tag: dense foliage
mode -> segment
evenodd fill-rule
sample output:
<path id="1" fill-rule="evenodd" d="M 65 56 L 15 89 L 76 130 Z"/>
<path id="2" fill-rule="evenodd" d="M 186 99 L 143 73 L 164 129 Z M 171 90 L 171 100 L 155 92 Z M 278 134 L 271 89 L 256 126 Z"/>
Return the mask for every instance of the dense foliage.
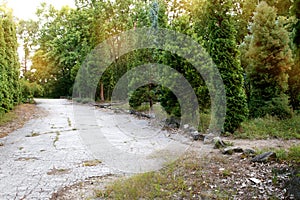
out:
<path id="1" fill-rule="evenodd" d="M 276 19 L 276 9 L 271 7 L 265 2 L 261 2 L 257 7 L 256 12 L 253 19 L 253 23 L 251 27 L 251 39 L 247 55 L 249 58 L 249 65 L 247 69 L 251 87 L 250 100 L 249 105 L 252 117 L 261 117 L 267 114 L 275 115 L 281 118 L 286 118 L 291 116 L 288 99 L 285 93 L 286 93 L 288 86 L 288 72 L 292 64 L 292 57 L 291 50 L 289 46 L 289 38 L 287 30 L 284 30 L 283 23 L 280 19 Z"/>
<path id="2" fill-rule="evenodd" d="M 290 71 L 288 72 L 289 76 L 288 84 L 289 86 L 288 90 L 288 94 L 290 98 L 290 103 L 294 110 L 299 110 L 300 108 L 300 56 L 300 1 L 298 0 L 294 0 L 293 4 L 291 8 L 291 13 L 295 20 L 293 26 L 292 33 L 292 37 L 291 39 L 293 43 L 293 47 L 292 49 L 294 53 L 294 65 L 292 66 Z"/>
<path id="3" fill-rule="evenodd" d="M 226 91 L 227 111 L 225 126 L 225 131 L 233 132 L 248 117 L 261 117 L 265 115 L 274 115 L 280 118 L 286 118 L 291 116 L 293 111 L 299 109 L 300 96 L 299 35 L 299 0 L 269 0 L 260 3 L 255 0 L 161 0 L 157 1 L 119 0 L 114 1 L 82 0 L 75 0 L 76 8 L 64 7 L 60 10 L 56 10 L 53 6 L 42 3 L 37 12 L 38 20 L 19 21 L 18 34 L 23 43 L 25 55 L 22 62 L 22 75 L 32 84 L 29 88 L 36 88 L 36 92 L 30 91 L 29 95 L 41 95 L 49 97 L 71 96 L 78 71 L 83 63 L 88 66 L 96 65 L 97 61 L 84 63 L 85 58 L 95 47 L 106 39 L 128 30 L 145 27 L 160 28 L 167 28 L 191 37 L 206 49 L 219 69 L 224 82 Z M 197 95 L 201 112 L 208 112 L 211 103 L 208 89 L 202 77 L 188 61 L 171 52 L 158 49 L 140 49 L 121 56 L 118 48 L 112 48 L 110 55 L 115 61 L 103 74 L 100 80 L 78 79 L 88 86 L 95 81 L 99 82 L 95 96 L 87 96 L 83 93 L 78 95 L 85 98 L 90 98 L 103 101 L 111 99 L 112 93 L 118 81 L 125 73 L 134 68 L 147 63 L 158 63 L 169 66 L 176 70 L 186 78 Z M 167 88 L 154 84 L 148 84 L 131 93 L 130 106 L 137 108 L 146 102 L 151 106 L 156 102 L 160 102 L 169 115 L 181 117 L 179 102 L 173 92 Z M 7 99 L 8 105 L 3 105 L 2 109 L 9 109 L 17 99 L 17 93 L 6 93 L 8 87 L 19 87 L 18 84 L 8 86 L 6 71 L 0 79 L 7 84 L 0 85 L 3 91 L 0 95 L 15 96 Z M 0 30 L 0 42 L 3 47 L 10 39 L 4 39 L 8 29 L 1 25 Z M 1 56 L 0 63 L 7 67 L 7 59 L 15 60 L 12 53 L 8 56 Z M 113 38 L 111 45 L 119 43 L 118 38 Z M 127 83 L 133 85 L 138 77 Z M 23 82 L 20 84 L 28 88 L 28 84 Z M 1 54 L 9 52 L 2 49 Z M 1 70 L 8 70 L 2 66 Z"/>
<path id="4" fill-rule="evenodd" d="M 243 87 L 244 86 L 243 75 L 244 73 L 240 63 L 238 47 L 236 43 L 236 31 L 233 24 L 233 18 L 230 12 L 233 7 L 232 5 L 232 1 L 209 0 L 206 9 L 205 15 L 207 26 L 206 32 L 204 33 L 204 37 L 208 39 L 205 42 L 205 46 L 210 55 L 220 71 L 226 90 L 226 96 L 227 108 L 225 124 L 225 130 L 232 132 L 248 117 L 248 111 L 245 91 Z"/>
<path id="5" fill-rule="evenodd" d="M 11 110 L 14 106 L 20 102 L 21 98 L 21 94 L 19 82 L 19 62 L 17 54 L 17 48 L 18 46 L 17 41 L 15 24 L 13 20 L 12 12 L 3 5 L 2 7 L 0 4 L 0 115 Z"/>

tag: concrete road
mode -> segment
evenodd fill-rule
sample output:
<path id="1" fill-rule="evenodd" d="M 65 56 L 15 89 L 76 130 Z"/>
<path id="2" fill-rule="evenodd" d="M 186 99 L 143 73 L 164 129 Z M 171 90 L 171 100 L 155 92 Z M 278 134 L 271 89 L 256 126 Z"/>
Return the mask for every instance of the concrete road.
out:
<path id="1" fill-rule="evenodd" d="M 161 168 L 165 163 L 178 157 L 189 147 L 188 139 L 178 135 L 171 135 L 157 127 L 151 126 L 149 120 L 138 119 L 131 115 L 119 113 L 117 115 L 113 110 L 96 109 L 91 106 L 74 104 L 70 101 L 61 99 L 57 100 L 41 99 L 37 99 L 37 106 L 47 111 L 47 116 L 31 120 L 22 128 L 12 133 L 7 137 L 0 139 L 4 146 L 0 147 L 0 199 L 49 199 L 52 193 L 65 186 L 71 185 L 93 176 L 103 176 L 109 174 L 132 173 L 137 173 Z"/>

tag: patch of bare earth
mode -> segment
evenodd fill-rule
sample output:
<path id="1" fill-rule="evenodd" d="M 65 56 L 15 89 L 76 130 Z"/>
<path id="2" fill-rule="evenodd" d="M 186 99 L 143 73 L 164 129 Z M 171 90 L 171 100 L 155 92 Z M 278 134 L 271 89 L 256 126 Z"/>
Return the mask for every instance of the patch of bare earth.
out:
<path id="1" fill-rule="evenodd" d="M 41 117 L 46 115 L 46 111 L 38 107 L 34 104 L 23 104 L 15 107 L 11 112 L 13 112 L 14 118 L 10 121 L 0 126 L 0 138 L 2 138 L 6 136 L 10 133 L 20 128 L 22 128 L 25 123 L 30 120 L 36 118 Z"/>
<path id="2" fill-rule="evenodd" d="M 250 158 L 245 157 L 241 154 L 227 155 L 216 154 L 208 157 L 190 157 L 185 160 L 186 163 L 193 163 L 191 167 L 179 167 L 174 174 L 180 174 L 180 176 L 184 177 L 188 189 L 187 194 L 174 194 L 174 199 L 182 199 L 182 197 L 188 197 L 192 199 L 236 199 L 240 200 L 257 199 L 287 199 L 287 194 L 286 185 L 293 170 L 288 163 L 272 161 L 265 163 L 252 163 Z"/>
<path id="3" fill-rule="evenodd" d="M 224 155 L 219 149 L 213 149 L 212 145 L 205 145 L 205 148 L 200 148 L 204 144 L 201 141 L 191 148 L 192 152 L 188 153 L 182 158 L 178 160 L 173 173 L 174 178 L 178 177 L 183 178 L 184 182 L 185 188 L 177 193 L 172 193 L 172 199 L 227 199 L 247 200 L 250 199 L 296 199 L 288 194 L 289 180 L 295 168 L 289 163 L 276 160 L 272 160 L 263 163 L 251 162 L 252 157 L 246 155 L 242 153 L 234 153 L 231 155 Z M 53 194 L 52 199 L 64 200 L 65 199 L 97 199 L 95 193 L 98 191 L 104 191 L 107 185 L 111 184 L 120 177 L 114 175 L 103 177 L 93 177 L 86 180 L 64 188 Z M 288 148 L 293 145 L 300 143 L 300 140 L 279 140 L 230 140 L 236 146 L 241 146 L 241 148 L 252 148 L 256 149 L 273 148 Z"/>
<path id="4" fill-rule="evenodd" d="M 104 190 L 106 185 L 107 185 L 115 181 L 120 177 L 116 175 L 105 175 L 107 176 L 95 177 L 91 177 L 83 181 L 73 184 L 75 185 L 67 186 L 52 194 L 51 200 L 61 200 L 80 199 L 89 199 L 95 197 L 97 191 L 100 190 Z"/>

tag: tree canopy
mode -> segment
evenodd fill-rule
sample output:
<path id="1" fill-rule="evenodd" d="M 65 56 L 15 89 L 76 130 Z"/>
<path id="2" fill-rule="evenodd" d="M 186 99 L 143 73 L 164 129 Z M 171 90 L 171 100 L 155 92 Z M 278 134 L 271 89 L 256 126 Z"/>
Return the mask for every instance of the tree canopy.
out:
<path id="1" fill-rule="evenodd" d="M 300 106 L 300 83 L 299 79 L 300 71 L 300 48 L 299 39 L 300 35 L 299 0 L 269 0 L 259 2 L 255 0 L 176 0 L 168 1 L 164 0 L 150 1 L 124 0 L 109 1 L 85 0 L 75 0 L 76 9 L 65 6 L 58 10 L 51 5 L 42 2 L 36 13 L 39 20 L 18 20 L 14 19 L 12 12 L 3 5 L 0 10 L 0 112 L 7 112 L 16 104 L 33 95 L 56 98 L 63 96 L 71 96 L 74 88 L 74 81 L 82 65 L 90 66 L 90 70 L 97 65 L 97 60 L 85 63 L 86 58 L 97 45 L 109 38 L 112 48 L 109 54 L 115 61 L 104 71 L 100 80 L 84 79 L 84 83 L 87 87 L 96 81 L 98 86 L 95 96 L 85 96 L 84 92 L 78 95 L 87 98 L 104 101 L 110 100 L 115 86 L 121 77 L 129 71 L 141 65 L 149 63 L 157 63 L 171 67 L 184 76 L 196 94 L 201 112 L 208 113 L 211 105 L 208 88 L 203 78 L 187 60 L 169 51 L 158 49 L 140 49 L 121 56 L 117 46 L 121 45 L 118 37 L 113 37 L 125 31 L 139 28 L 148 27 L 153 29 L 166 28 L 191 37 L 207 51 L 218 68 L 224 83 L 226 91 L 227 110 L 224 131 L 232 132 L 239 127 L 240 123 L 250 117 L 262 117 L 266 115 L 274 115 L 281 118 L 291 117 L 292 110 L 298 110 Z M 180 118 L 181 114 L 178 100 L 172 91 L 160 85 L 147 84 L 130 94 L 130 105 L 136 108 L 148 102 L 151 106 L 157 102 L 161 104 L 168 114 Z M 17 35 L 20 40 L 25 57 L 21 59 L 21 67 L 17 54 Z M 136 77 L 127 84 L 131 85 L 140 78 Z M 27 88 L 39 88 L 33 92 Z"/>

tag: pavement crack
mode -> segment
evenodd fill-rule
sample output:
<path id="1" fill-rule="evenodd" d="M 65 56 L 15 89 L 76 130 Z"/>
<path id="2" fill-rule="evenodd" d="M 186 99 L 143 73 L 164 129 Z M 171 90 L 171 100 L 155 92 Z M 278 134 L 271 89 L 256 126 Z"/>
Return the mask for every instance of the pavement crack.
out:
<path id="1" fill-rule="evenodd" d="M 56 149 L 56 143 L 59 139 L 60 133 L 58 130 L 56 133 L 56 135 L 53 142 L 53 145 Z"/>

